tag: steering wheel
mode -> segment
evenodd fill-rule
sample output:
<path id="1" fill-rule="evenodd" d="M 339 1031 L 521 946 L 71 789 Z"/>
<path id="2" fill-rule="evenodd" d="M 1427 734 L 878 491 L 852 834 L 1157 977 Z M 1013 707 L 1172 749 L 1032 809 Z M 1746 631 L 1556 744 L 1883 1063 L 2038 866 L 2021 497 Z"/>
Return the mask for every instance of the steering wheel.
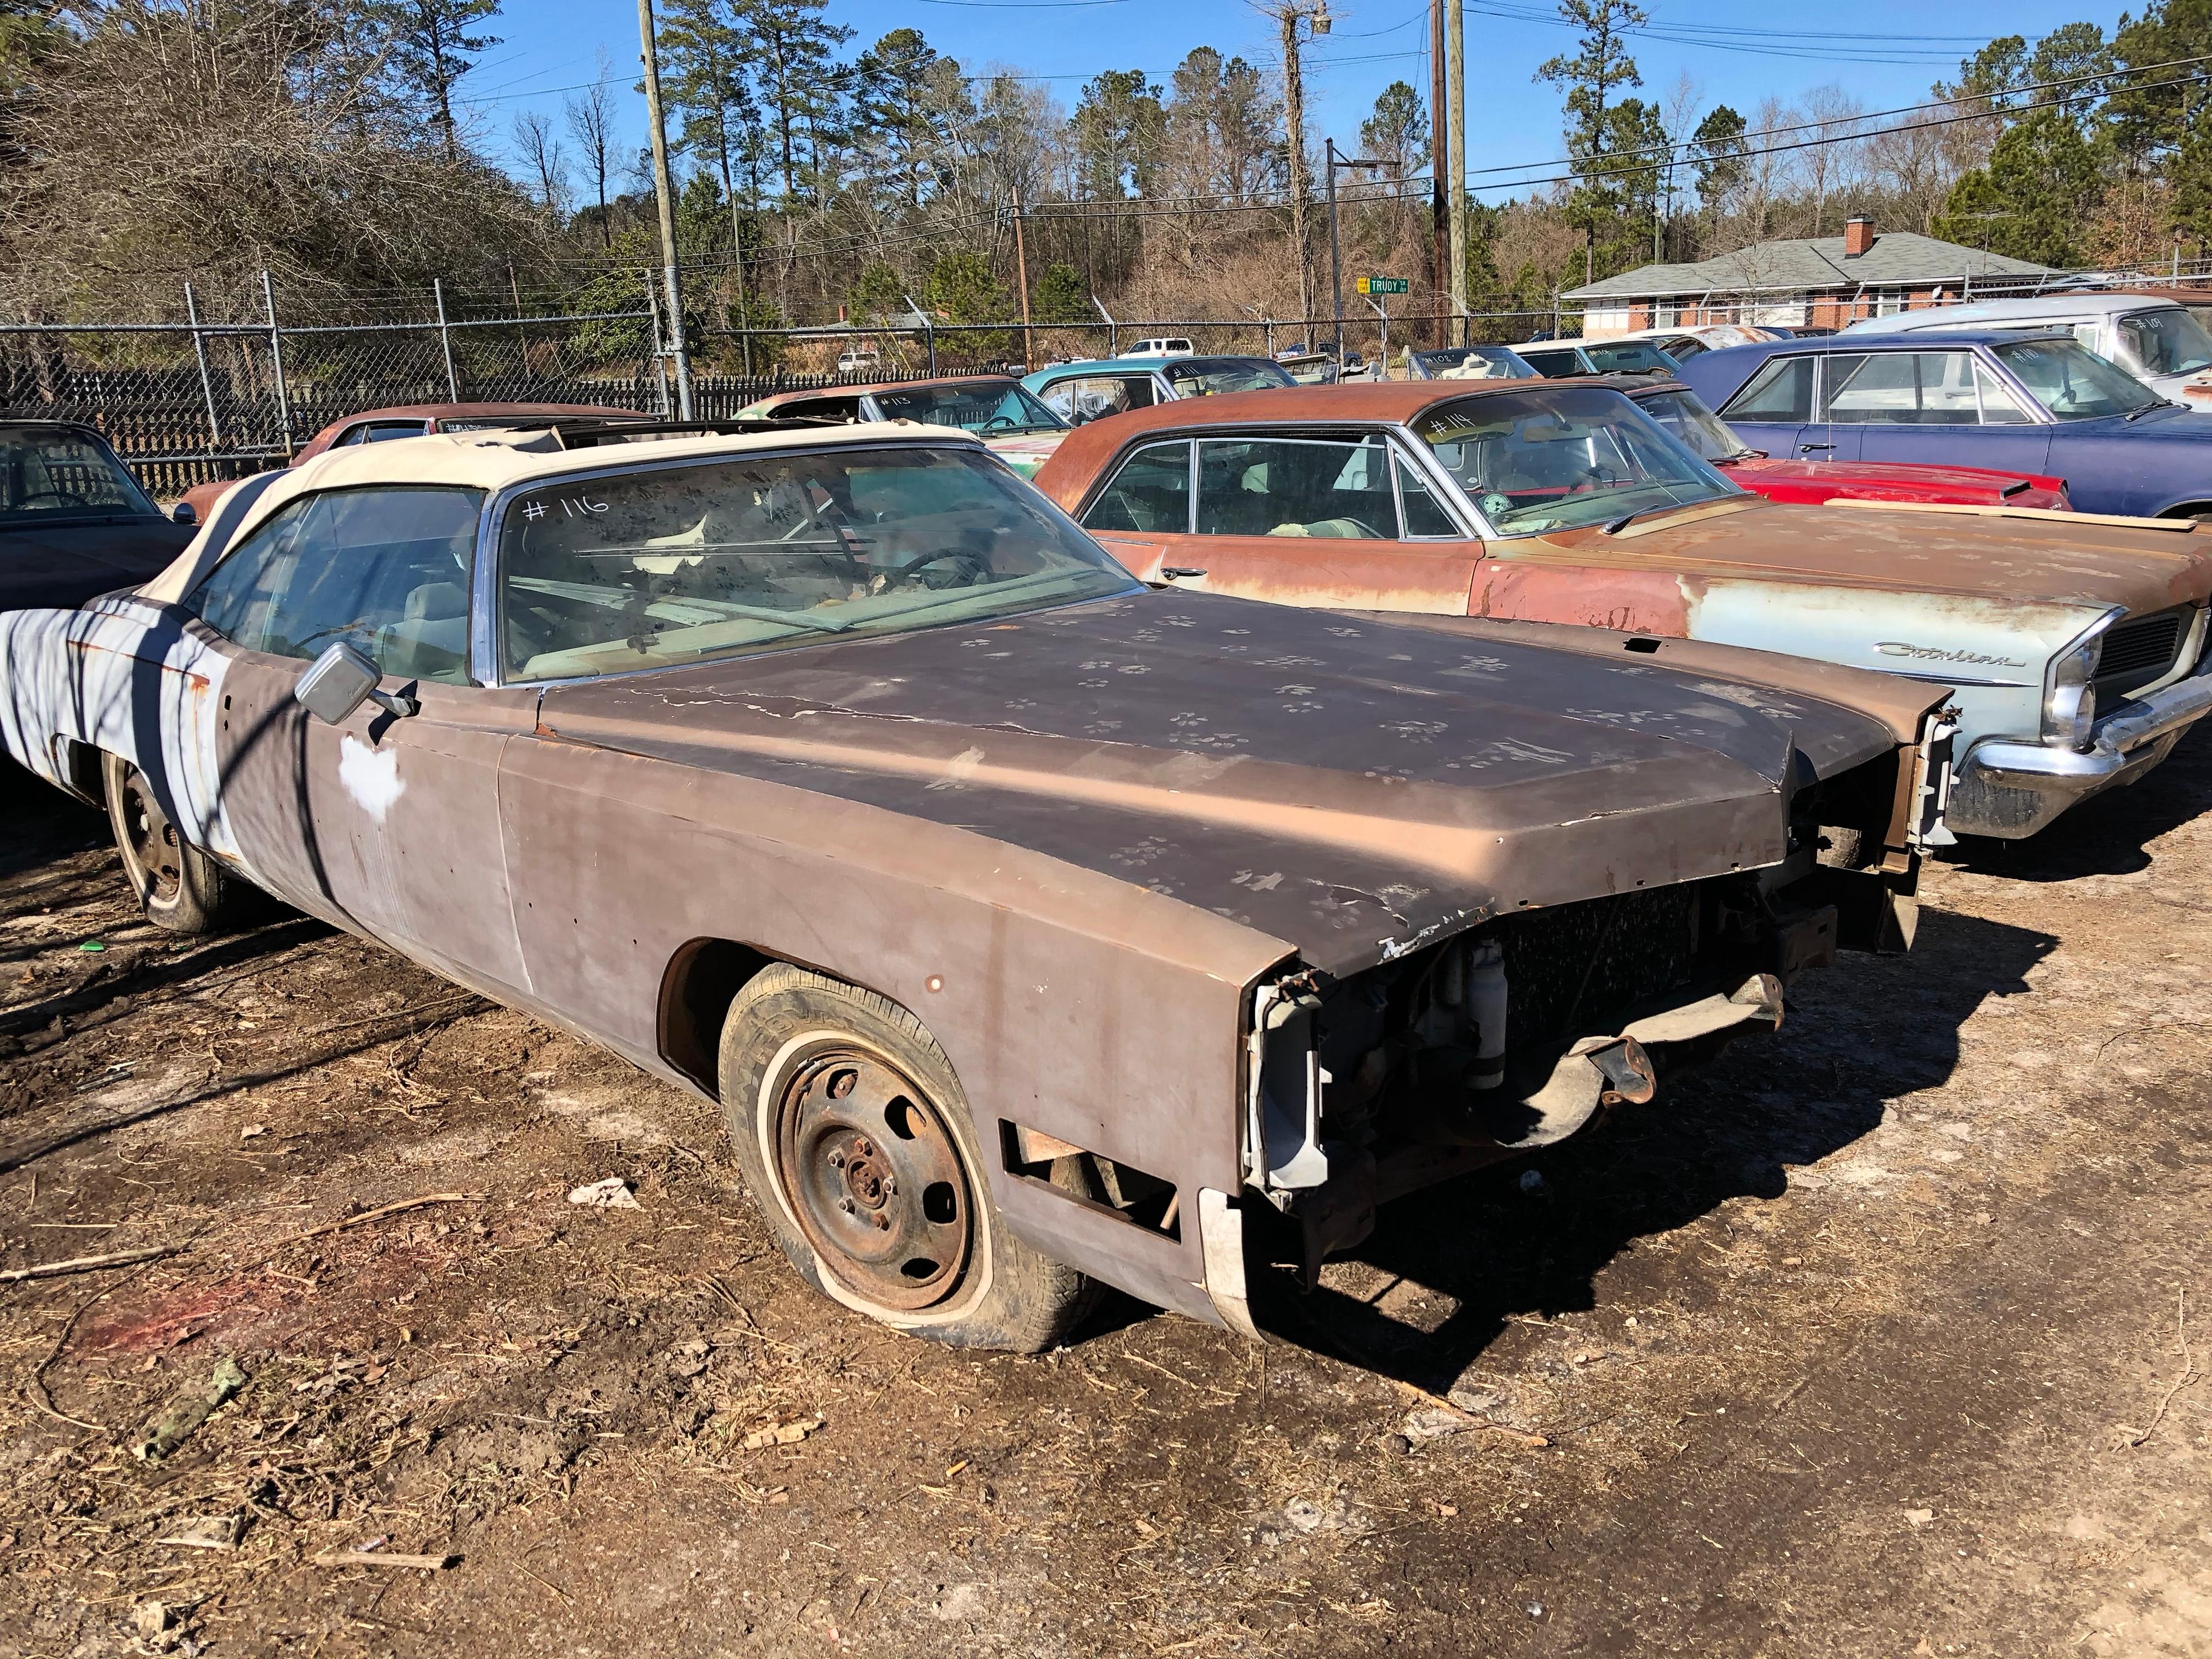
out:
<path id="1" fill-rule="evenodd" d="M 19 501 L 26 502 L 44 498 L 56 499 L 70 505 L 83 507 L 90 505 L 88 498 L 78 493 L 55 488 L 49 488 L 28 492 L 19 497 Z"/>
<path id="2" fill-rule="evenodd" d="M 891 578 L 896 585 L 937 588 L 961 581 L 971 582 L 986 578 L 990 574 L 988 556 L 972 551 L 957 550 L 936 554 L 900 568 Z M 925 579 L 923 574 L 939 567 L 957 567 L 946 574 L 953 580 L 936 583 Z"/>
<path id="3" fill-rule="evenodd" d="M 1015 417 L 1002 414 L 990 416 L 978 430 L 986 433 L 1000 430 L 1012 430 L 1018 428 L 1023 423 Z"/>
<path id="4" fill-rule="evenodd" d="M 1593 467 L 1582 474 L 1580 479 L 1568 489 L 1566 493 L 1571 495 L 1592 492 L 1598 489 L 1616 487 L 1620 482 L 1618 477 L 1603 467 Z"/>

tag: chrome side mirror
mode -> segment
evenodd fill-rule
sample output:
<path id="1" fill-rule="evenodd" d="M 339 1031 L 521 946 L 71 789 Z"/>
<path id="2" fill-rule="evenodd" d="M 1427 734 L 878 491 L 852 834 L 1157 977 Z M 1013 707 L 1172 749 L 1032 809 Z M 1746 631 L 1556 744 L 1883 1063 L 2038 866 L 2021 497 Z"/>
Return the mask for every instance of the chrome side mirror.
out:
<path id="1" fill-rule="evenodd" d="M 295 697 L 313 717 L 335 726 L 349 718 L 364 702 L 371 702 L 397 718 L 412 716 L 419 708 L 413 698 L 386 693 L 379 689 L 381 673 L 367 654 L 348 641 L 339 641 L 331 645 L 316 659 L 295 685 Z"/>

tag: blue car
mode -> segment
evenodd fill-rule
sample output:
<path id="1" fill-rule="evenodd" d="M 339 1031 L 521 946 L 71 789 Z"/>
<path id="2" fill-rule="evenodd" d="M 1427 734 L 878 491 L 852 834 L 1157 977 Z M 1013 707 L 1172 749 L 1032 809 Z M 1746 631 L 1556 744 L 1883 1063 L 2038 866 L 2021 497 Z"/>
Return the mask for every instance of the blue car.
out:
<path id="1" fill-rule="evenodd" d="M 2068 335 L 1996 329 L 1786 340 L 1708 351 L 1682 364 L 1677 373 L 1750 447 L 1780 458 L 1936 463 L 2063 476 L 2075 508 L 2084 513 L 2212 519 L 2212 416 L 2179 408 Z"/>

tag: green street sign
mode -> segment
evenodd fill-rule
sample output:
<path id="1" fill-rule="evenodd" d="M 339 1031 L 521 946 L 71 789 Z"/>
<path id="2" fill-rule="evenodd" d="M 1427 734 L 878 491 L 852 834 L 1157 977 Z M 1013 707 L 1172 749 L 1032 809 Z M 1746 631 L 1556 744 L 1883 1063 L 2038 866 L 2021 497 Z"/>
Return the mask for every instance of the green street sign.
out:
<path id="1" fill-rule="evenodd" d="M 1360 294 L 1382 295 L 1403 295 L 1409 292 L 1409 283 L 1407 279 L 1389 276 L 1368 276 L 1357 278 L 1357 289 Z"/>

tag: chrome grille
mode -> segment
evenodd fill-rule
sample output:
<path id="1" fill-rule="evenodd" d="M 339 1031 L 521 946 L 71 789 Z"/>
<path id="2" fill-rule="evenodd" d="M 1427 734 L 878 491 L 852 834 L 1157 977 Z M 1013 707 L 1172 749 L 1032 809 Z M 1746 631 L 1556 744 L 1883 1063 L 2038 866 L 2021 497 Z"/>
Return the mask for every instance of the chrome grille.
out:
<path id="1" fill-rule="evenodd" d="M 2191 616 L 2187 610 L 2179 609 L 2119 622 L 2106 631 L 2095 680 L 2100 696 L 2126 692 L 2161 678 L 2169 672 L 2187 631 Z"/>

